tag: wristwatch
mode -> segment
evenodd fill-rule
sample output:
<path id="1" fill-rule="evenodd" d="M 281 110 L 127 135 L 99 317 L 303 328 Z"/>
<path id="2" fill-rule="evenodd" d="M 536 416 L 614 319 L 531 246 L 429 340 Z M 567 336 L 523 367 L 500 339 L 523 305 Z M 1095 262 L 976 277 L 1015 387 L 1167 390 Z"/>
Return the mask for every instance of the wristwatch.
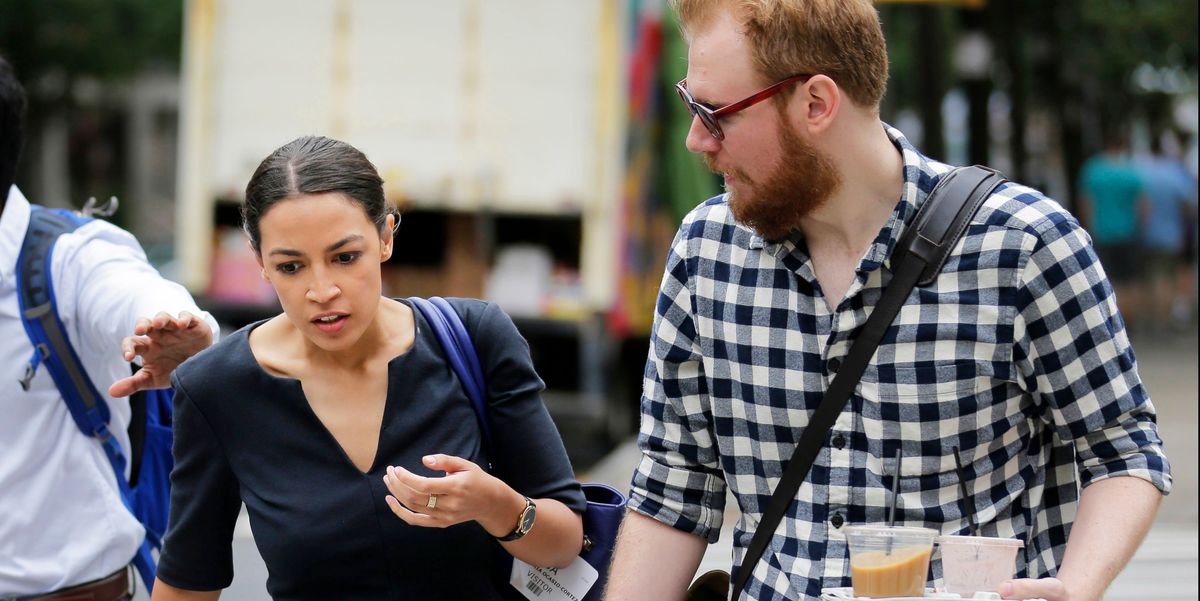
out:
<path id="1" fill-rule="evenodd" d="M 515 529 L 507 535 L 498 538 L 499 541 L 505 541 L 505 542 L 518 540 L 525 536 L 532 528 L 534 524 L 536 516 L 536 504 L 530 499 L 525 496 L 526 505 L 519 515 Z"/>

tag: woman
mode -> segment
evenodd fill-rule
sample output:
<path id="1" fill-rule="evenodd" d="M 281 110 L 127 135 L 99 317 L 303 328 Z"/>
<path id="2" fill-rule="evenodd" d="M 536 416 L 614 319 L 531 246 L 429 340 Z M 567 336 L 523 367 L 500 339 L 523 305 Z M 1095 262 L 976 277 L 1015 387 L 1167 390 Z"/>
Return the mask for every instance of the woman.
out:
<path id="1" fill-rule="evenodd" d="M 452 300 L 474 338 L 487 377 L 495 457 L 486 457 L 474 412 L 430 327 L 406 301 L 381 297 L 381 263 L 391 256 L 396 219 L 384 199 L 381 179 L 367 157 L 348 144 L 322 137 L 302 137 L 282 147 L 263 160 L 247 186 L 242 222 L 265 278 L 274 286 L 284 313 L 245 327 L 180 367 L 174 375 L 176 435 L 170 522 L 152 601 L 215 599 L 232 580 L 231 537 L 240 504 L 245 502 L 256 542 L 269 570 L 267 589 L 274 599 L 499 599 L 491 571 L 497 545 L 532 565 L 566 567 L 581 550 L 584 499 L 556 430 L 539 398 L 542 383 L 533 369 L 527 346 L 508 317 L 493 304 L 470 300 Z M 494 461 L 492 473 L 479 467 Z"/>

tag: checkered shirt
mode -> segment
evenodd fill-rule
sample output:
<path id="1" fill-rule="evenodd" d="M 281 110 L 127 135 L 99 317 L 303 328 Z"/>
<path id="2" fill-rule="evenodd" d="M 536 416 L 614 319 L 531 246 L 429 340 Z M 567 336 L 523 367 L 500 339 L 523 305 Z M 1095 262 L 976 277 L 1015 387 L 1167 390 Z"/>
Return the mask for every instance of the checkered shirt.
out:
<path id="1" fill-rule="evenodd" d="M 1028 187 L 1006 182 L 985 201 L 934 283 L 911 292 L 837 421 L 762 559 L 754 566 L 744 599 L 817 599 L 822 588 L 850 585 L 844 525 L 884 522 L 897 449 L 902 446 L 896 525 L 929 527 L 950 535 L 968 531 L 951 449 L 959 447 L 977 521 L 983 534 L 1021 539 L 1026 543 L 1017 560 L 1018 576 L 1054 575 L 1063 553 L 1081 486 L 1112 476 L 1135 476 L 1168 493 L 1172 481 L 1156 426 L 1154 409 L 1137 373 L 1136 362 L 1108 282 L 1085 231 L 1060 205 Z M 897 130 L 884 126 L 904 161 L 903 197 L 862 260 L 844 301 L 829 311 L 801 236 L 771 244 L 734 220 L 723 195 L 706 201 L 684 218 L 669 255 L 657 305 L 641 403 L 640 463 L 632 481 L 629 508 L 714 543 L 722 526 L 727 486 L 742 509 L 734 530 L 734 566 L 739 564 L 805 425 L 891 277 L 888 256 L 923 201 L 949 167 L 920 155 Z M 941 557 L 935 552 L 931 571 L 940 585 Z"/>

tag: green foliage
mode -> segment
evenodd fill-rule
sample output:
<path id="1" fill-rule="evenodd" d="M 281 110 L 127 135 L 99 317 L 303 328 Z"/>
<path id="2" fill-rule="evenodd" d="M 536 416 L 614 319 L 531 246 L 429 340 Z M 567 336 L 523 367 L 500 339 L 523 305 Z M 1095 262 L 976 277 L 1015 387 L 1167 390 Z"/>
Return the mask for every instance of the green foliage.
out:
<path id="1" fill-rule="evenodd" d="M 36 81 L 46 73 L 59 73 L 69 80 L 82 76 L 91 76 L 103 81 L 119 80 L 152 63 L 162 63 L 177 69 L 180 54 L 183 6 L 182 0 L 0 0 L 0 51 L 15 67 L 25 83 Z"/>
<path id="2" fill-rule="evenodd" d="M 1129 75 L 1139 64 L 1146 62 L 1159 67 L 1170 66 L 1194 70 L 1197 64 L 1197 4 L 1195 0 L 1089 0 L 1078 4 L 1080 28 L 1074 49 L 1079 52 L 1085 67 L 1100 79 L 1115 83 L 1126 81 Z"/>

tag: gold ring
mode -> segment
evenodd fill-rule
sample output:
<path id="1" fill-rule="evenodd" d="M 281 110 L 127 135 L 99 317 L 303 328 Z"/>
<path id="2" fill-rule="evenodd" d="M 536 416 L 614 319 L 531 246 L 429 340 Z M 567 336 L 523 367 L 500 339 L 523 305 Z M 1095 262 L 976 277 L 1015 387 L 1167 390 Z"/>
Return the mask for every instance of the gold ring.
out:
<path id="1" fill-rule="evenodd" d="M 427 509 L 435 509 L 437 504 L 437 495 L 430 493 L 426 505 Z"/>

